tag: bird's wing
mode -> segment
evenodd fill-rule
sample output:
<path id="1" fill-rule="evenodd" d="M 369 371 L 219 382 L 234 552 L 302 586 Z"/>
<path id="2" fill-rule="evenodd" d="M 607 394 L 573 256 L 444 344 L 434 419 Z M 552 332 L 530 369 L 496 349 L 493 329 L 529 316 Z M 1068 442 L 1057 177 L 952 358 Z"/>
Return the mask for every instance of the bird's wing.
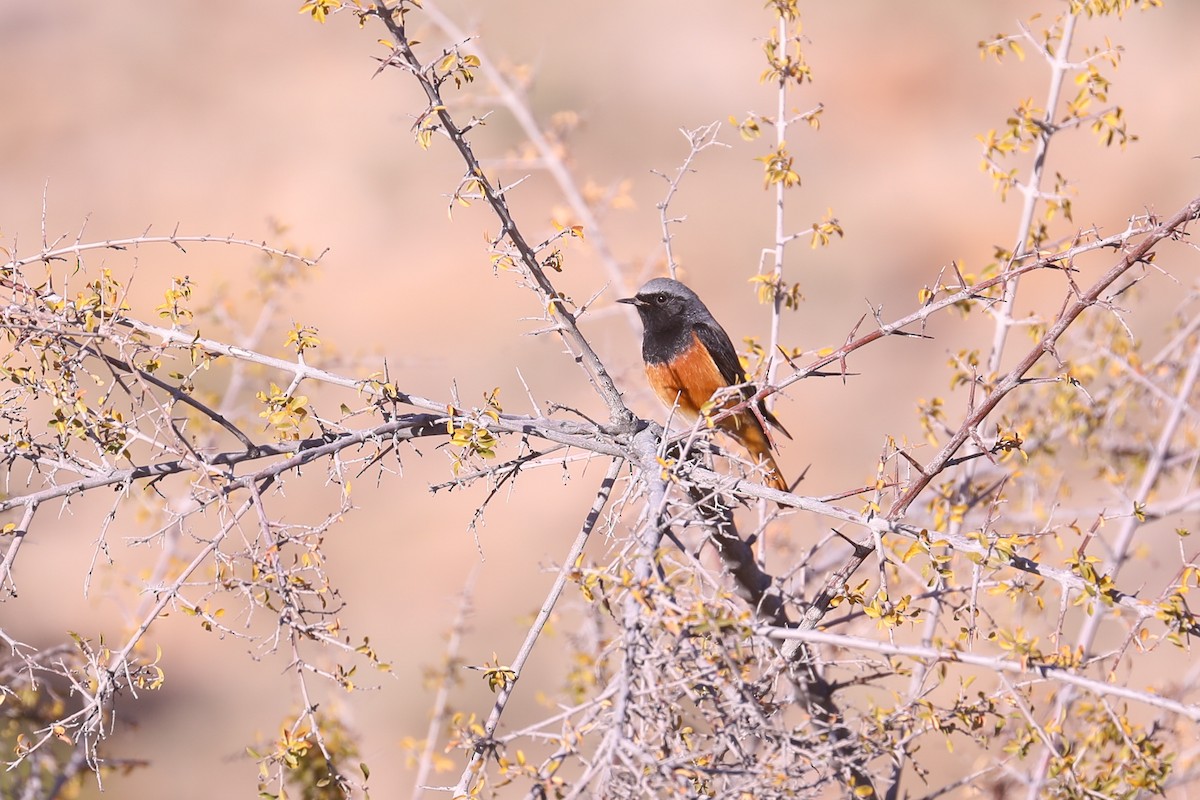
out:
<path id="1" fill-rule="evenodd" d="M 695 334 L 711 356 L 718 369 L 728 385 L 737 385 L 746 383 L 746 377 L 734 347 L 727 333 L 717 325 L 704 322 L 699 322 L 694 325 Z"/>
<path id="2" fill-rule="evenodd" d="M 716 323 L 699 322 L 694 325 L 696 336 L 708 351 L 722 376 L 729 385 L 747 384 L 747 378 L 733 345 L 727 333 Z M 763 420 L 791 440 L 791 435 L 771 412 L 766 407 L 764 402 L 759 400 L 756 410 Z M 742 389 L 744 397 L 750 397 L 756 391 L 753 386 L 747 385 Z"/>

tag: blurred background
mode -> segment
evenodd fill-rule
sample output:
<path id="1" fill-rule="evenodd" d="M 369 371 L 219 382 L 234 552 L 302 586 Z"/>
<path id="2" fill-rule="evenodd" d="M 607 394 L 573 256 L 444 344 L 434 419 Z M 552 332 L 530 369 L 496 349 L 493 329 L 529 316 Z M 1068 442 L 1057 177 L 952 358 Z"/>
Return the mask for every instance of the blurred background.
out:
<path id="1" fill-rule="evenodd" d="M 261 348 L 279 355 L 292 322 L 315 326 L 324 344 L 312 360 L 364 377 L 386 364 L 401 390 L 476 405 L 495 386 L 511 412 L 529 409 L 522 378 L 539 403 L 558 402 L 597 417 L 604 409 L 556 338 L 527 335 L 542 326 L 534 296 L 488 263 L 487 240 L 498 225 L 480 206 L 446 211 L 463 166 L 444 139 L 422 152 L 410 129 L 425 104 L 412 80 L 395 69 L 374 76 L 384 30 L 343 13 L 318 26 L 292 2 L 46 3 L 0 0 L 0 243 L 18 257 L 37 251 L 44 236 L 89 241 L 154 233 L 230 235 L 329 252 L 288 300 Z M 734 338 L 769 335 L 769 316 L 748 281 L 773 238 L 773 192 L 763 191 L 760 163 L 774 135 L 746 144 L 725 120 L 775 110 L 774 90 L 758 82 L 772 17 L 756 3 L 512 1 L 439 4 L 496 63 L 528 71 L 530 108 L 545 125 L 560 111 L 579 114 L 566 144 L 577 183 L 629 198 L 602 212 L 603 233 L 623 271 L 617 280 L 602 268 L 589 242 L 569 242 L 558 286 L 579 303 L 603 291 L 581 325 L 640 415 L 662 417 L 642 383 L 637 322 L 613 301 L 664 270 L 658 210 L 667 184 L 651 170 L 673 174 L 689 150 L 681 131 L 721 120 L 723 147 L 702 152 L 671 206 L 675 252 L 684 273 Z M 1019 196 L 1001 204 L 980 167 L 978 135 L 1002 126 L 1019 101 L 1043 105 L 1050 73 L 1031 47 L 1025 60 L 981 61 L 976 46 L 1041 10 L 1049 17 L 1066 5 L 1058 2 L 960 3 L 802 3 L 813 83 L 792 95 L 796 112 L 825 104 L 820 132 L 797 124 L 788 144 L 804 184 L 788 197 L 789 228 L 802 231 L 832 208 L 847 237 L 816 251 L 803 238 L 789 248 L 788 280 L 801 283 L 805 305 L 785 320 L 784 343 L 810 351 L 838 344 L 873 305 L 889 320 L 916 309 L 918 292 L 955 258 L 976 273 L 1015 238 Z M 395 675 L 363 678 L 367 691 L 350 695 L 321 686 L 322 704 L 343 714 L 360 739 L 379 798 L 412 788 L 401 742 L 424 736 L 432 698 L 422 673 L 439 664 L 469 576 L 474 586 L 461 658 L 469 664 L 510 660 L 578 526 L 603 469 L 533 472 L 493 502 L 475 534 L 467 529 L 484 487 L 433 495 L 427 487 L 450 477 L 447 456 L 430 445 L 404 454 L 405 479 L 360 480 L 353 497 L 358 507 L 328 536 L 329 568 L 348 605 L 341 617 L 352 637 L 368 635 Z M 166 685 L 120 708 L 121 732 L 107 747 L 112 756 L 148 759 L 150 767 L 107 779 L 113 797 L 248 797 L 258 770 L 244 748 L 275 737 L 280 721 L 299 706 L 282 657 L 264 657 L 238 640 L 217 643 L 190 618 L 159 626 Z M 1200 4 L 1178 2 L 1123 22 L 1081 22 L 1073 55 L 1110 37 L 1125 50 L 1109 99 L 1124 107 L 1136 144 L 1105 150 L 1086 130 L 1064 135 L 1051 145 L 1050 168 L 1074 180 L 1076 224 L 1116 232 L 1134 212 L 1174 213 L 1200 186 L 1200 107 L 1191 96 L 1200 67 Z M 887 340 L 854 357 L 852 381 L 806 381 L 777 403 L 776 412 L 796 437 L 781 453 L 785 473 L 809 470 L 804 492 L 820 495 L 871 482 L 886 435 L 919 440 L 915 401 L 948 391 L 948 354 L 990 340 L 987 320 L 947 320 L 931 340 Z M 40 518 L 16 566 L 20 597 L 0 605 L 0 625 L 33 645 L 61 641 L 69 631 L 114 640 L 128 632 L 140 567 L 155 555 L 125 543 L 146 531 L 128 514 L 110 532 L 111 557 L 85 600 L 81 587 L 108 499 L 80 501 Z M 86 265 L 134 275 L 133 311 L 152 318 L 172 275 L 190 275 L 199 307 L 231 294 L 225 336 L 256 319 L 255 253 L 213 245 L 87 256 Z M 552 182 L 535 168 L 500 168 L 524 147 L 520 132 L 502 108 L 471 136 L 475 151 L 507 180 L 533 176 L 509 197 L 527 237 L 538 242 L 571 217 Z M 535 693 L 557 691 L 555 638 L 540 647 L 507 724 L 533 719 Z M 292 520 L 318 518 L 337 494 L 314 479 L 275 504 Z M 449 95 L 462 119 L 493 107 L 483 80 Z M 486 716 L 492 697 L 471 674 L 452 706 Z M 428 60 L 445 38 L 416 12 L 409 18 Z M 1058 308 L 1061 284 L 1033 282 L 1025 306 Z M 789 532 L 802 540 L 824 530 L 820 520 L 797 519 Z"/>

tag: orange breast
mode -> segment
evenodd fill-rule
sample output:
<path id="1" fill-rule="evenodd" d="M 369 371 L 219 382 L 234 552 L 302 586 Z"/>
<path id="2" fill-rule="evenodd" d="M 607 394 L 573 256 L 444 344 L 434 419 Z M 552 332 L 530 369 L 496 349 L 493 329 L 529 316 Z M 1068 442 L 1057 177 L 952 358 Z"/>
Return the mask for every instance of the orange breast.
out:
<path id="1" fill-rule="evenodd" d="M 710 401 L 714 393 L 727 385 L 717 366 L 702 344 L 694 335 L 694 345 L 669 363 L 645 364 L 648 382 L 662 402 L 669 407 L 676 407 L 689 422 L 698 419 L 700 408 Z M 770 442 L 760 423 L 751 412 L 744 411 L 721 420 L 719 427 L 734 438 L 757 460 L 763 463 L 767 484 L 781 491 L 787 491 L 788 487 L 770 451 Z M 736 396 L 729 399 L 727 407 L 735 404 L 741 400 Z"/>
<path id="2" fill-rule="evenodd" d="M 716 391 L 725 386 L 724 380 L 714 362 L 698 339 L 694 339 L 694 344 L 688 349 L 669 363 L 646 364 L 646 372 L 649 384 L 663 403 L 669 407 L 676 405 L 689 421 L 697 418 L 701 407 L 710 400 Z"/>

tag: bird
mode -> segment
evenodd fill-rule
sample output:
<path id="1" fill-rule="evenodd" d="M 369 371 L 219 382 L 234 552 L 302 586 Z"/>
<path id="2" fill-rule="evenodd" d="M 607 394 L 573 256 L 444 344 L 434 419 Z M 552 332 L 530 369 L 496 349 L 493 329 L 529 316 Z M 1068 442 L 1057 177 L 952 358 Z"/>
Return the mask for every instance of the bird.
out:
<path id="1" fill-rule="evenodd" d="M 732 407 L 753 396 L 756 390 L 749 382 L 730 338 L 695 292 L 679 281 L 668 278 L 655 278 L 644 284 L 634 296 L 616 301 L 634 306 L 643 324 L 642 354 L 648 382 L 659 399 L 669 408 L 676 408 L 689 422 L 695 422 L 716 393 L 727 387 L 740 387 L 740 391 L 710 414 Z M 750 453 L 763 467 L 767 486 L 785 492 L 790 489 L 772 453 L 772 442 L 764 424 L 768 424 L 789 438 L 793 438 L 760 399 L 754 405 L 720 420 L 716 425 Z"/>

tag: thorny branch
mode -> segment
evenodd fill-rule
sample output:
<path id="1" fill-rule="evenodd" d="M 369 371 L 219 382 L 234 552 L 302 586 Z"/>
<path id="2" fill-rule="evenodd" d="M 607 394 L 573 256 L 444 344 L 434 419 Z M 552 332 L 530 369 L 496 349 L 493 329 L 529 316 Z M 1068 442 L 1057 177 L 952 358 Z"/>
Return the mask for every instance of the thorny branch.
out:
<path id="1" fill-rule="evenodd" d="M 291 362 L 121 316 L 92 332 L 90 344 L 78 351 L 128 374 L 138 371 L 131 359 L 102 358 L 100 340 L 118 341 L 124 330 L 155 338 L 167 346 L 216 354 L 277 369 L 301 379 L 353 390 L 386 402 L 414 406 L 417 413 L 399 415 L 383 424 L 357 431 L 330 432 L 319 438 L 280 442 L 209 454 L 198 452 L 127 468 L 90 469 L 80 476 L 1 501 L 0 510 L 22 507 L 25 513 L 2 561 L 5 581 L 11 582 L 19 546 L 28 539 L 36 510 L 47 502 L 105 486 L 126 486 L 199 469 L 222 480 L 219 496 L 227 496 L 353 447 L 444 434 L 447 425 L 471 416 L 440 403 L 371 382 L 349 378 L 298 362 Z M 912 483 L 905 498 L 888 516 L 876 517 L 813 498 L 779 493 L 748 481 L 685 463 L 680 465 L 680 477 L 706 489 L 710 496 L 766 498 L 837 521 L 856 524 L 877 535 L 896 534 L 966 554 L 984 556 L 996 563 L 1058 582 L 1066 592 L 1085 592 L 1090 587 L 1076 572 L 1041 565 L 1016 555 L 1006 557 L 990 550 L 986 544 L 903 521 L 913 497 L 949 464 L 954 451 L 948 445 Z M 1021 385 L 1021 379 L 1082 312 L 1092 305 L 1119 276 L 1147 258 L 1155 244 L 1179 235 L 1200 209 L 1199 198 L 1148 233 L 1090 289 L 1076 297 L 1035 348 L 999 384 L 990 401 L 965 420 L 954 440 L 960 445 L 1000 399 Z M 534 437 L 635 464 L 643 475 L 660 470 L 656 447 L 637 449 L 622 435 L 598 430 L 587 424 L 500 413 L 490 424 L 497 433 Z M 718 534 L 722 558 L 749 606 L 778 624 L 779 596 L 770 592 L 771 580 L 758 570 L 745 542 Z M 14 302 L 2 308 L 7 329 L 61 330 L 64 342 L 79 334 L 68 303 L 63 310 L 66 326 L 40 311 L 26 311 L 38 295 L 9 276 L 0 279 L 14 294 Z M 812 629 L 854 569 L 837 570 L 801 621 L 801 628 Z M 1145 620 L 1158 614 L 1158 605 L 1112 589 L 1108 599 Z M 8 459 L 29 459 L 44 469 L 81 471 L 82 467 L 34 452 L 7 451 Z M 239 478 L 231 471 L 235 466 L 272 458 L 272 464 Z M 70 724 L 95 724 L 100 719 L 94 706 L 69 718 Z M 92 695 L 96 705 L 110 699 L 116 685 Z M 980 290 L 968 286 L 952 296 L 957 299 L 980 296 Z M 154 608 L 175 600 L 177 589 L 164 591 Z M 650 499 L 650 508 L 663 508 L 664 493 Z M 215 551 L 203 549 L 192 570 Z M 903 326 L 893 323 L 881 329 L 895 331 Z M 116 652 L 128 656 L 133 650 L 128 646 Z M 865 553 L 846 563 L 852 567 Z M 119 676 L 129 668 L 109 672 Z"/>
<path id="2" fill-rule="evenodd" d="M 391 34 L 394 45 L 393 56 L 385 63 L 407 70 L 421 86 L 429 101 L 428 111 L 437 117 L 443 131 L 459 152 L 467 166 L 468 174 L 476 184 L 502 225 L 500 238 L 507 238 L 513 246 L 528 277 L 533 280 L 545 310 L 559 324 L 561 334 L 608 407 L 611 424 L 628 431 L 633 423 L 633 416 L 624 405 L 619 392 L 598 356 L 578 328 L 575 317 L 544 271 L 534 248 L 529 245 L 513 218 L 503 195 L 485 174 L 467 139 L 465 131 L 455 123 L 442 97 L 439 83 L 431 75 L 432 64 L 423 64 L 414 53 L 406 33 L 400 9 L 381 3 L 372 11 L 364 12 L 381 20 Z"/>
<path id="3" fill-rule="evenodd" d="M 1105 293 L 1128 271 L 1150 262 L 1159 243 L 1181 239 L 1200 212 L 1200 197 L 1164 221 L 1148 220 L 1112 237 L 1084 242 L 1059 253 L 1018 253 L 1012 270 L 969 286 L 964 279 L 901 320 L 886 323 L 876 311 L 876 330 L 859 337 L 855 327 L 844 345 L 758 392 L 758 400 L 836 363 L 844 374 L 848 355 L 888 336 L 910 336 L 934 314 L 965 303 L 994 308 L 1024 274 L 1037 270 L 1069 270 L 1075 258 L 1104 247 L 1121 251 L 1121 259 L 1085 292 L 1072 286 L 1061 312 L 1033 348 L 971 409 L 936 455 L 923 466 L 901 451 L 916 473 L 893 484 L 898 496 L 887 511 L 849 509 L 833 501 L 778 492 L 687 458 L 672 462 L 655 425 L 637 425 L 609 376 L 509 212 L 503 192 L 487 179 L 466 138 L 471 126 L 458 127 L 446 106 L 434 68 L 417 60 L 396 7 L 371 10 L 393 34 L 393 55 L 385 64 L 407 70 L 422 85 L 439 128 L 464 160 L 554 323 L 609 410 L 609 427 L 474 408 L 419 397 L 376 378 L 360 379 L 192 334 L 183 328 L 152 325 L 114 308 L 101 312 L 95 325 L 61 287 L 34 288 L 21 278 L 21 268 L 97 249 L 194 242 L 238 244 L 312 264 L 287 251 L 229 237 L 146 237 L 52 248 L 0 267 L 0 284 L 12 293 L 0 312 L 0 327 L 21 345 L 49 340 L 64 364 L 100 364 L 132 398 L 142 396 L 156 412 L 122 426 L 131 438 L 114 453 L 104 450 L 101 426 L 87 428 L 80 438 L 98 447 L 92 458 L 32 442 L 5 442 L 0 452 L 9 466 L 25 464 L 30 487 L 39 475 L 44 485 L 0 500 L 0 511 L 22 509 L 0 567 L 0 585 L 15 593 L 14 566 L 42 506 L 102 487 L 156 486 L 172 475 L 196 475 L 190 513 L 216 507 L 221 523 L 176 575 L 148 587 L 152 597 L 133 632 L 115 652 L 79 643 L 89 665 L 57 672 L 71 675 L 82 705 L 56 722 L 10 762 L 16 764 L 65 731 L 94 767 L 116 695 L 154 682 L 154 666 L 135 654 L 153 623 L 168 609 L 179 608 L 219 627 L 218 617 L 184 595 L 190 577 L 209 564 L 225 590 L 253 591 L 222 548 L 239 533 L 255 543 L 239 555 L 276 578 L 279 596 L 257 606 L 279 614 L 305 700 L 307 718 L 316 726 L 315 705 L 308 696 L 299 644 L 307 638 L 347 650 L 355 649 L 319 621 L 328 610 L 305 602 L 324 593 L 319 570 L 303 581 L 283 567 L 277 555 L 284 547 L 312 547 L 336 516 L 306 531 L 290 529 L 267 516 L 265 492 L 308 463 L 328 462 L 330 482 L 340 482 L 352 449 L 366 449 L 372 466 L 386 448 L 421 437 L 443 437 L 471 426 L 523 442 L 535 438 L 609 460 L 605 477 L 531 629 L 504 677 L 481 734 L 470 740 L 468 762 L 452 792 L 467 795 L 508 740 L 497 728 L 527 661 L 568 581 L 581 581 L 583 549 L 610 503 L 624 465 L 635 477 L 628 496 L 645 498 L 628 575 L 597 590 L 620 628 L 615 672 L 594 698 L 554 717 L 568 727 L 573 718 L 607 726 L 572 794 L 603 777 L 608 787 L 647 773 L 705 788 L 755 760 L 739 736 L 716 734 L 707 766 L 675 741 L 655 742 L 656 722 L 684 737 L 686 725 L 655 698 L 668 689 L 686 700 L 699 719 L 710 708 L 741 715 L 761 736 L 758 746 L 798 764 L 815 788 L 831 763 L 856 786 L 871 786 L 863 764 L 877 753 L 844 722 L 833 696 L 842 687 L 824 679 L 820 655 L 802 644 L 823 645 L 944 664 L 952 662 L 1067 684 L 1093 694 L 1146 704 L 1189 719 L 1200 717 L 1196 706 L 1154 693 L 1115 687 L 1049 661 L 990 658 L 946 647 L 900 645 L 815 631 L 838 601 L 850 596 L 849 579 L 878 545 L 903 536 L 932 559 L 947 551 L 991 568 L 1057 583 L 1064 597 L 1086 597 L 1131 613 L 1136 625 L 1158 618 L 1184 636 L 1199 633 L 1189 613 L 1164 621 L 1164 602 L 1147 601 L 1076 569 L 1054 568 L 987 540 L 933 525 L 913 507 L 937 479 L 969 457 L 995 454 L 980 430 L 1006 397 L 1029 384 L 1029 374 L 1086 310 L 1107 304 Z M 260 444 L 222 413 L 153 373 L 141 356 L 168 354 L 207 361 L 223 358 L 276 371 L 287 378 L 289 400 L 302 383 L 322 384 L 367 397 L 386 422 L 358 429 L 320 418 L 320 436 Z M 754 559 L 753 536 L 739 535 L 732 512 L 736 501 L 761 497 L 869 534 L 828 576 L 795 623 L 787 616 L 792 597 Z M 701 526 L 752 623 L 733 615 L 672 628 L 661 623 L 680 583 L 661 543 Z M 753 630 L 748 650 L 776 638 L 812 719 L 791 727 L 770 727 L 778 666 L 758 670 L 763 654 L 739 659 L 713 631 Z M 170 416 L 179 405 L 237 441 L 225 450 L 195 448 Z M 534 774 L 543 793 L 578 740 L 564 734 Z M 1170 448 L 1174 426 L 1167 424 L 1138 498 L 1145 501 Z M 45 670 L 44 659 L 0 630 L 12 656 L 30 672 Z M 1192 411 L 1188 398 L 1200 362 L 1194 360 L 1171 413 L 1175 420 Z M 111 462 L 132 456 L 136 444 L 154 455 L 139 465 L 116 469 Z M 241 520 L 253 509 L 259 520 L 253 531 L 242 531 Z M 489 478 L 496 470 L 477 470 L 461 478 Z M 661 653 L 685 654 L 678 664 L 659 657 Z M 1123 535 L 1117 556 L 1120 565 L 1129 543 Z M 977 452 L 959 455 L 972 442 Z"/>

